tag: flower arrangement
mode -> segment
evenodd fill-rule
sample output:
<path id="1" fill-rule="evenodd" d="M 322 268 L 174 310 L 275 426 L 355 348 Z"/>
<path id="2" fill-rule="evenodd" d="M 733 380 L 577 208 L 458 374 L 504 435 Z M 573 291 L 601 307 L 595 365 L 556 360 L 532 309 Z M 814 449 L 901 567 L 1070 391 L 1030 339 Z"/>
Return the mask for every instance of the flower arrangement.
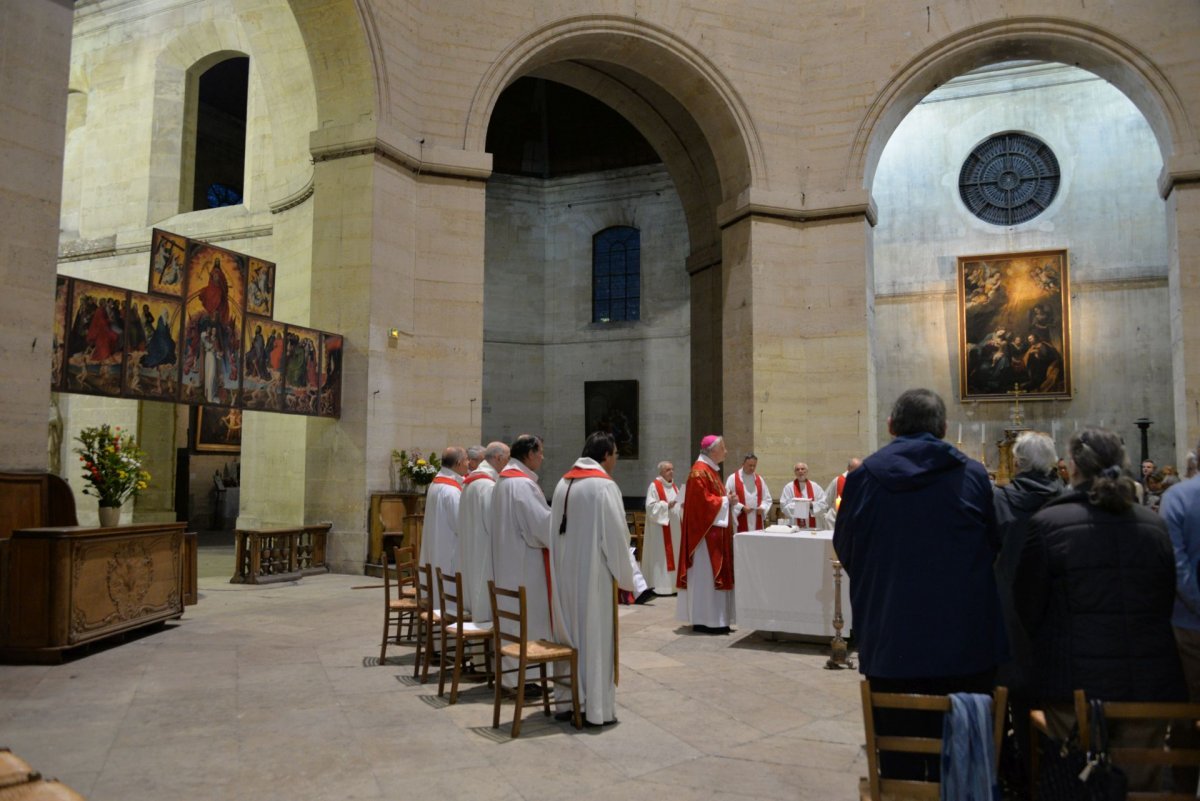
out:
<path id="1" fill-rule="evenodd" d="M 404 450 L 397 451 L 393 449 L 392 458 L 399 477 L 409 479 L 418 486 L 428 486 L 441 469 L 441 464 L 439 459 L 436 455 L 431 453 L 428 458 L 424 457 L 421 451 L 414 449 L 411 455 Z"/>
<path id="2" fill-rule="evenodd" d="M 141 467 L 147 457 L 131 435 L 123 434 L 120 427 L 111 428 L 107 423 L 98 427 L 84 428 L 76 439 L 83 446 L 74 448 L 84 466 L 83 478 L 90 486 L 84 488 L 84 494 L 96 496 L 101 507 L 119 507 L 129 498 L 146 489 L 151 475 Z"/>

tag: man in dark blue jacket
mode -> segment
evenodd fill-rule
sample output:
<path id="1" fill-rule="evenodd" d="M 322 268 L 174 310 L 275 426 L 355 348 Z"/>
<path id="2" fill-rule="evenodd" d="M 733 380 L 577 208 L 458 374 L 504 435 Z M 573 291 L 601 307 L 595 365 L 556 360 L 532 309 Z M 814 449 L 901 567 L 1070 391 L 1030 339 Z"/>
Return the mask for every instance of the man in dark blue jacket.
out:
<path id="1" fill-rule="evenodd" d="M 858 643 L 861 671 L 870 679 L 873 690 L 910 693 L 991 692 L 996 666 L 1007 657 L 1007 641 L 992 565 L 999 546 L 991 487 L 985 468 L 942 440 L 947 428 L 944 401 L 931 390 L 915 389 L 904 392 L 895 403 L 887 424 L 894 440 L 862 462 L 862 467 L 848 475 L 834 534 L 834 547 L 849 577 L 855 639 Z M 880 767 L 885 774 L 899 778 L 937 778 L 937 759 L 885 753 Z M 905 719 L 902 713 L 876 712 L 876 731 L 916 734 L 929 725 L 927 736 L 940 736 L 939 719 Z"/>

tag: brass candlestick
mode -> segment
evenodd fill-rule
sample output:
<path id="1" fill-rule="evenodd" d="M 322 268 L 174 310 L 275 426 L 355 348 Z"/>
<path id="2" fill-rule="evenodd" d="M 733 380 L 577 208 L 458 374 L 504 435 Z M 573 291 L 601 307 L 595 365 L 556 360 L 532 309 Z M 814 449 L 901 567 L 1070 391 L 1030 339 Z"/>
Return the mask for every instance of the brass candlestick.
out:
<path id="1" fill-rule="evenodd" d="M 832 622 L 835 633 L 830 643 L 831 654 L 825 665 L 826 669 L 854 668 L 855 666 L 849 657 L 847 644 L 840 633 L 844 624 L 841 603 L 841 588 L 842 564 L 836 559 L 831 561 L 833 569 L 835 597 L 834 602 L 834 614 Z"/>

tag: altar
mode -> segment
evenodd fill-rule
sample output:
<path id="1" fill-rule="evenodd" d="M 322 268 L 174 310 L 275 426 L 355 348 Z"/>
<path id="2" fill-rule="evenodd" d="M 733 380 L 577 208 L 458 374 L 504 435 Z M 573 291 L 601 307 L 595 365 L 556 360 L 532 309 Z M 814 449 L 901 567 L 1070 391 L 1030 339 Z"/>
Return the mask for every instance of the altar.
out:
<path id="1" fill-rule="evenodd" d="M 736 618 L 739 628 L 788 633 L 824 639 L 833 637 L 834 594 L 832 530 L 806 530 L 793 533 L 771 533 L 756 531 L 736 534 L 733 539 L 734 549 Z M 842 614 L 844 619 L 843 636 L 847 636 L 852 628 L 847 581 L 843 580 Z"/>

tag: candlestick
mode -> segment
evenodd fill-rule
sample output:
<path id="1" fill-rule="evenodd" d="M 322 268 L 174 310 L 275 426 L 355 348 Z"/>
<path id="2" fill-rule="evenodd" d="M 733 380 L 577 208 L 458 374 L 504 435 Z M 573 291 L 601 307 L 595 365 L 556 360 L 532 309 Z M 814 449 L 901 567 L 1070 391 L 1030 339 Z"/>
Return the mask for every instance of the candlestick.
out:
<path id="1" fill-rule="evenodd" d="M 981 423 L 981 439 L 980 441 L 981 445 L 986 444 L 986 423 Z"/>
<path id="2" fill-rule="evenodd" d="M 957 440 L 960 444 L 962 441 L 962 426 L 961 421 L 958 425 L 958 433 Z"/>

